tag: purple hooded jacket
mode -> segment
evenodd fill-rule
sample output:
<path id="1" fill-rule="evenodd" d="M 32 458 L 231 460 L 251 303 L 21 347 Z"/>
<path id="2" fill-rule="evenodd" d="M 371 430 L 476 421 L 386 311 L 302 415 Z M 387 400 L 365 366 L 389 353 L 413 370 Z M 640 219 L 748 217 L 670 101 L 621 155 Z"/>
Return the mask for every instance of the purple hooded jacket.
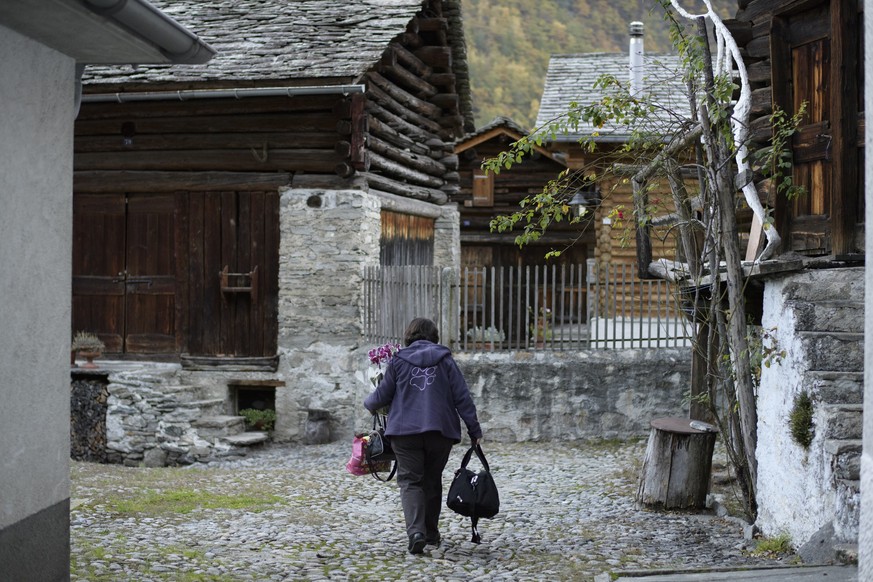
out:
<path id="1" fill-rule="evenodd" d="M 430 431 L 437 431 L 448 438 L 460 443 L 461 437 L 459 417 L 464 420 L 471 440 L 481 438 L 482 434 L 476 411 L 467 383 L 454 360 L 448 347 L 425 340 L 418 340 L 396 353 L 389 363 L 382 380 L 374 392 L 365 399 L 364 406 L 371 412 L 390 405 L 386 435 L 391 436 L 419 434 Z"/>

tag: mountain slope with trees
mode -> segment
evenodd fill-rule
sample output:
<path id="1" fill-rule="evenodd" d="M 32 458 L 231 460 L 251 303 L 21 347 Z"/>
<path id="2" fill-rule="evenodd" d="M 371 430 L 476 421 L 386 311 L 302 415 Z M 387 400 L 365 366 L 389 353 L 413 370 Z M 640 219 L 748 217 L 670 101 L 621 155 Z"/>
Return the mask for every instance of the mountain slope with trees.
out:
<path id="1" fill-rule="evenodd" d="M 645 52 L 656 53 L 674 52 L 670 44 L 668 28 L 660 2 L 653 0 L 464 0 L 463 14 L 477 128 L 499 115 L 511 117 L 523 126 L 532 130 L 551 54 L 602 52 L 628 52 L 628 26 L 631 21 L 642 21 L 645 25 Z"/>

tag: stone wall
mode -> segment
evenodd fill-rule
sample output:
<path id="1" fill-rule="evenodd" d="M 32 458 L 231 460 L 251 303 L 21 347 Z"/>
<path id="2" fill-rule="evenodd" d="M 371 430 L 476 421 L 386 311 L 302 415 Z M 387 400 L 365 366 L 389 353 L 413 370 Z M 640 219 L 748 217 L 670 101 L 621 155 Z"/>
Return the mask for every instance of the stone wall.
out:
<path id="1" fill-rule="evenodd" d="M 689 386 L 691 353 L 687 348 L 638 350 L 588 350 L 573 352 L 526 351 L 497 353 L 458 354 L 456 358 L 473 394 L 487 441 L 501 442 L 627 438 L 648 435 L 651 419 L 669 416 L 687 416 L 687 411 L 681 403 Z"/>
<path id="2" fill-rule="evenodd" d="M 772 278 L 765 282 L 762 325 L 771 337 L 767 345 L 785 356 L 775 358 L 763 369 L 758 397 L 758 473 L 757 496 L 759 511 L 757 524 L 766 535 L 788 534 L 804 556 L 806 542 L 820 538 L 830 544 L 856 541 L 858 534 L 858 446 L 860 441 L 863 392 L 863 268 L 805 270 Z M 792 437 L 790 418 L 797 396 L 804 392 L 812 399 L 812 442 L 805 448 Z M 823 546 L 820 539 L 809 546 Z"/>
<path id="3" fill-rule="evenodd" d="M 457 353 L 456 359 L 470 387 L 487 439 L 492 442 L 555 441 L 641 437 L 648 434 L 651 419 L 687 414 L 681 403 L 689 381 L 690 351 L 678 348 L 654 350 L 592 350 L 576 352 L 533 352 Z M 264 372 L 188 371 L 171 364 L 103 362 L 108 394 L 106 421 L 107 460 L 118 464 L 154 466 L 187 464 L 246 454 L 197 422 L 204 416 L 231 414 L 231 385 L 246 379 L 261 380 L 278 377 Z M 332 440 L 350 439 L 353 432 L 369 427 L 369 416 L 361 404 L 372 388 L 365 376 L 366 351 L 353 349 L 346 358 L 346 365 L 354 371 L 335 385 L 320 389 L 314 382 L 307 391 L 276 387 L 277 418 L 295 430 L 283 433 L 273 432 L 274 440 L 304 444 L 308 441 L 307 431 L 326 411 Z M 302 358 L 298 364 L 315 371 L 318 367 Z"/>

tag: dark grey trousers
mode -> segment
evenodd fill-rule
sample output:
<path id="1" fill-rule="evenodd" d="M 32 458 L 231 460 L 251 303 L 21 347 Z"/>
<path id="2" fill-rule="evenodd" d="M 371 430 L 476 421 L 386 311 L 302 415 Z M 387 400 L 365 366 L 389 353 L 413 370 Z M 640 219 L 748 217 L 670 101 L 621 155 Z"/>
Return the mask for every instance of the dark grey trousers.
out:
<path id="1" fill-rule="evenodd" d="M 401 501 L 406 524 L 407 535 L 411 537 L 414 533 L 423 533 L 429 542 L 434 542 L 440 538 L 438 523 L 442 505 L 442 474 L 448 460 L 454 441 L 437 432 L 430 432 L 417 435 L 391 436 L 391 444 L 397 459 L 397 480 L 401 494 Z"/>

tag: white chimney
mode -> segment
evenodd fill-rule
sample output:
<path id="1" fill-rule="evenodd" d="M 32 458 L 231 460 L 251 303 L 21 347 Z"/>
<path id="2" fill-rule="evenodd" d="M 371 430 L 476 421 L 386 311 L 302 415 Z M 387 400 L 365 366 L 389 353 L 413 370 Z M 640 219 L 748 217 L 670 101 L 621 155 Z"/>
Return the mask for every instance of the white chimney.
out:
<path id="1" fill-rule="evenodd" d="M 629 47 L 630 94 L 635 97 L 639 96 L 643 89 L 644 65 L 643 59 L 644 51 L 643 39 L 644 23 L 637 21 L 629 23 L 629 32 L 630 36 Z"/>

